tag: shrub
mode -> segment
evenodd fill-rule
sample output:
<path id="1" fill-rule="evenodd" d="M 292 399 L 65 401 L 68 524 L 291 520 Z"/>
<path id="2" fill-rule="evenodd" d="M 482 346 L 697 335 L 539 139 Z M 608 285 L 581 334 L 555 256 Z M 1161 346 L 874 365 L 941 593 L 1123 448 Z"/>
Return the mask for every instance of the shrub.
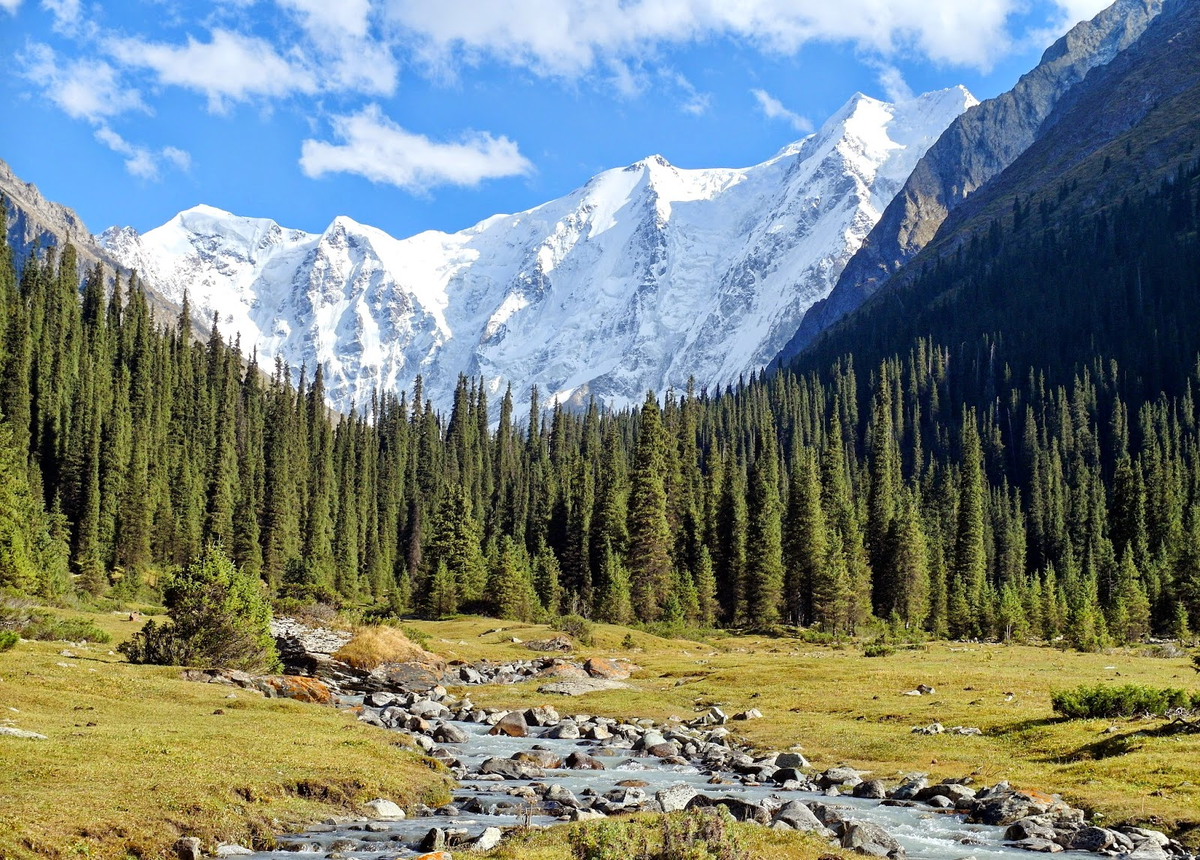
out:
<path id="1" fill-rule="evenodd" d="M 432 640 L 430 634 L 411 625 L 406 625 L 401 627 L 401 631 L 412 641 L 421 647 L 427 650 L 429 649 L 429 645 Z"/>
<path id="2" fill-rule="evenodd" d="M 736 833 L 729 827 L 735 822 L 726 809 L 718 808 L 698 809 L 662 816 L 656 827 L 652 820 L 636 819 L 621 821 L 604 821 L 572 828 L 569 838 L 573 859 L 578 860 L 746 860 L 748 855 Z"/>
<path id="3" fill-rule="evenodd" d="M 20 635 L 12 631 L 0 631 L 0 653 L 12 649 L 21 639 Z"/>
<path id="4" fill-rule="evenodd" d="M 866 644 L 863 649 L 863 657 L 885 657 L 895 655 L 896 649 L 888 643 L 876 641 Z"/>
<path id="5" fill-rule="evenodd" d="M 565 633 L 586 647 L 594 646 L 594 625 L 582 617 L 575 614 L 558 617 L 552 626 L 556 630 Z"/>
<path id="6" fill-rule="evenodd" d="M 1189 693 L 1183 690 L 1171 688 L 1159 689 L 1130 684 L 1121 686 L 1101 685 L 1079 687 L 1071 690 L 1057 691 L 1052 694 L 1052 706 L 1055 712 L 1069 719 L 1128 717 L 1143 714 L 1161 716 L 1172 710 L 1181 709 L 1191 710 L 1200 708 L 1200 693 Z"/>
<path id="7" fill-rule="evenodd" d="M 89 619 L 63 618 L 37 608 L 29 601 L 18 599 L 10 599 L 0 602 L 0 630 L 14 633 L 20 638 L 41 641 L 65 641 L 76 642 L 85 641 L 103 644 L 111 642 L 111 635 L 98 627 Z"/>
<path id="8" fill-rule="evenodd" d="M 189 566 L 166 585 L 165 596 L 170 622 L 161 626 L 152 621 L 119 649 L 131 662 L 165 665 L 202 665 L 251 671 L 277 671 L 279 663 L 270 629 L 271 612 L 261 583 L 256 577 L 243 573 L 229 559 L 219 545 L 209 545 Z"/>

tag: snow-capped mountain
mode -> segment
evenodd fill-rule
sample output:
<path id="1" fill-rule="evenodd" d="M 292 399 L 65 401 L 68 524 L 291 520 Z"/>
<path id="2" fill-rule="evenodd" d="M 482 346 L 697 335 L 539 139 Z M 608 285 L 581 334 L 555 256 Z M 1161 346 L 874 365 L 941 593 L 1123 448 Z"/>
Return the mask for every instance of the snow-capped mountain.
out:
<path id="1" fill-rule="evenodd" d="M 483 378 L 495 393 L 511 383 L 518 403 L 537 385 L 545 400 L 584 402 L 589 395 L 616 408 L 640 400 L 648 388 L 725 385 L 771 361 L 795 330 L 806 309 L 829 293 L 840 272 L 921 157 L 948 125 L 976 100 L 961 86 L 892 105 L 857 94 L 815 134 L 746 169 L 679 169 L 658 155 L 598 175 L 577 191 L 526 212 L 495 216 L 459 233 L 426 232 L 403 240 L 340 216 L 319 236 L 199 205 L 141 236 L 129 228 L 108 230 L 99 239 L 104 248 L 178 302 L 186 291 L 197 317 L 216 314 L 223 334 L 257 350 L 264 365 L 281 355 L 293 368 L 321 362 L 331 405 L 341 410 L 368 402 L 372 390 L 408 390 L 419 373 L 436 406 L 448 407 L 459 373 Z"/>

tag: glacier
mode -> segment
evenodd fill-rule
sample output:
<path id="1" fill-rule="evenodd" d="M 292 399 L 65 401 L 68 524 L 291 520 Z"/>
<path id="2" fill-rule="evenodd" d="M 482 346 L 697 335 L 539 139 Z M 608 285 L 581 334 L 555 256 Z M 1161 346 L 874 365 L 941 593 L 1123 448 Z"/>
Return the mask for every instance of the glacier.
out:
<path id="1" fill-rule="evenodd" d="M 98 237 L 99 245 L 177 304 L 186 293 L 198 321 L 214 319 L 223 337 L 257 353 L 265 367 L 279 357 L 293 369 L 322 365 L 329 406 L 345 413 L 370 402 L 373 393 L 411 390 L 418 373 L 436 409 L 449 409 L 460 373 L 480 379 L 495 396 L 511 385 L 516 404 L 528 403 L 536 385 L 543 403 L 585 404 L 590 397 L 614 409 L 640 402 L 648 389 L 716 390 L 766 366 L 792 336 L 806 310 L 829 294 L 839 275 L 919 160 L 953 120 L 977 102 L 965 88 L 956 87 L 889 104 L 857 93 L 816 132 L 750 168 L 682 169 L 658 155 L 598 175 L 570 194 L 524 212 L 494 216 L 457 233 L 428 231 L 402 240 L 341 215 L 318 235 L 200 205 L 141 235 L 131 228 L 111 228 Z"/>

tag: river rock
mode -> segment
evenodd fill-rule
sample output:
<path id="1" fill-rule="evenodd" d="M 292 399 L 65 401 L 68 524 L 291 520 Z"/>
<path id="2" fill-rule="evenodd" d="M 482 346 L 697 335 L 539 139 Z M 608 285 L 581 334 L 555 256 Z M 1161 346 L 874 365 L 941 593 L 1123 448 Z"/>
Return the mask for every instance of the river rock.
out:
<path id="1" fill-rule="evenodd" d="M 818 783 L 823 789 L 845 785 L 856 785 L 862 782 L 859 772 L 851 768 L 845 767 L 832 767 L 822 773 L 818 779 Z"/>
<path id="2" fill-rule="evenodd" d="M 567 719 L 562 721 L 552 728 L 547 736 L 552 739 L 571 740 L 576 740 L 581 737 L 581 733 L 577 724 L 572 720 Z"/>
<path id="3" fill-rule="evenodd" d="M 409 713 L 421 719 L 427 720 L 448 719 L 451 715 L 449 708 L 439 702 L 428 700 L 416 702 L 408 707 Z"/>
<path id="4" fill-rule="evenodd" d="M 860 783 L 853 788 L 852 795 L 857 798 L 878 799 L 883 799 L 887 797 L 887 791 L 882 781 L 876 779 L 872 779 Z"/>
<path id="5" fill-rule="evenodd" d="M 571 810 L 569 817 L 571 821 L 576 822 L 602 819 L 607 816 L 598 810 L 589 808 L 580 808 Z"/>
<path id="6" fill-rule="evenodd" d="M 919 790 L 913 799 L 920 801 L 928 801 L 940 796 L 948 798 L 953 806 L 963 800 L 973 800 L 977 792 L 963 785 L 943 783 Z"/>
<path id="7" fill-rule="evenodd" d="M 467 743 L 470 738 L 469 733 L 451 723 L 442 723 L 435 728 L 432 736 L 435 741 L 439 743 L 462 744 Z"/>
<path id="8" fill-rule="evenodd" d="M 447 836 L 445 831 L 440 828 L 431 828 L 419 844 L 419 850 L 426 852 L 439 852 L 447 847 Z"/>
<path id="9" fill-rule="evenodd" d="M 392 801 L 384 798 L 377 798 L 365 803 L 364 806 L 372 818 L 379 820 L 403 820 L 405 816 L 404 810 Z"/>
<path id="10" fill-rule="evenodd" d="M 524 712 L 524 716 L 527 724 L 540 727 L 553 726 L 560 723 L 562 719 L 557 710 L 550 706 L 545 705 L 531 708 Z"/>
<path id="11" fill-rule="evenodd" d="M 553 784 L 547 790 L 545 796 L 545 800 L 557 803 L 565 807 L 572 808 L 579 808 L 581 805 L 579 801 L 570 790 L 558 784 Z"/>
<path id="12" fill-rule="evenodd" d="M 586 660 L 583 667 L 589 676 L 603 679 L 621 681 L 628 679 L 631 675 L 633 667 L 625 661 L 621 661 L 605 658 L 593 657 Z"/>
<path id="13" fill-rule="evenodd" d="M 899 801 L 906 801 L 914 799 L 919 791 L 923 789 L 927 786 L 927 779 L 923 776 L 909 776 L 900 785 L 890 792 L 889 798 Z"/>
<path id="14" fill-rule="evenodd" d="M 583 735 L 588 739 L 598 741 L 603 741 L 611 739 L 613 735 L 604 725 L 591 725 L 584 730 Z"/>
<path id="15" fill-rule="evenodd" d="M 698 793 L 694 788 L 685 784 L 679 784 L 656 792 L 655 798 L 664 813 L 669 813 L 683 810 L 687 808 L 688 804 Z"/>
<path id="16" fill-rule="evenodd" d="M 1007 825 L 1026 817 L 1045 813 L 1062 804 L 1053 798 L 1037 793 L 1015 791 L 997 786 L 986 792 L 981 791 L 977 796 L 981 797 L 971 812 L 970 818 L 972 822 L 990 825 Z"/>
<path id="17" fill-rule="evenodd" d="M 544 694 L 578 696 L 593 692 L 620 689 L 626 689 L 630 686 L 622 681 L 588 678 L 586 679 L 571 679 L 556 681 L 539 687 L 538 692 Z"/>
<path id="18" fill-rule="evenodd" d="M 865 854 L 877 856 L 888 856 L 894 851 L 902 851 L 901 846 L 884 828 L 871 822 L 852 820 L 847 823 L 842 833 L 841 844 L 843 848 Z"/>
<path id="19" fill-rule="evenodd" d="M 500 844 L 503 835 L 501 830 L 496 827 L 487 827 L 470 845 L 470 851 L 481 853 L 489 851 L 495 848 Z"/>
<path id="20" fill-rule="evenodd" d="M 550 750 L 535 749 L 516 753 L 511 758 L 515 761 L 527 763 L 545 769 L 556 769 L 562 766 L 562 758 Z"/>
<path id="21" fill-rule="evenodd" d="M 243 856 L 248 856 L 254 853 L 252 850 L 239 844 L 222 844 L 217 846 L 214 855 L 219 858 L 223 858 Z"/>
<path id="22" fill-rule="evenodd" d="M 505 735 L 511 737 L 523 738 L 528 736 L 528 726 L 522 713 L 513 711 L 500 718 L 489 732 L 489 735 Z"/>
<path id="23" fill-rule="evenodd" d="M 543 778 L 545 774 L 541 768 L 529 763 L 496 757 L 492 757 L 484 761 L 480 768 L 480 773 L 498 775 L 506 779 L 517 780 L 529 780 Z"/>
<path id="24" fill-rule="evenodd" d="M 833 835 L 824 824 L 817 818 L 809 807 L 797 800 L 791 800 L 784 804 L 775 814 L 773 822 L 781 822 L 791 829 L 799 831 L 812 831 L 822 834 Z"/>
<path id="25" fill-rule="evenodd" d="M 173 850 L 178 860 L 199 860 L 202 856 L 202 847 L 200 839 L 196 837 L 182 837 L 175 842 L 173 846 Z"/>
<path id="26" fill-rule="evenodd" d="M 453 860 L 453 855 L 449 852 L 440 850 L 422 854 L 412 859 L 414 860 Z"/>
<path id="27" fill-rule="evenodd" d="M 1009 847 L 1016 848 L 1027 851 L 1045 853 L 1058 853 L 1064 850 L 1062 846 L 1048 839 L 1039 837 L 1030 837 L 1022 840 L 1004 843 Z"/>
<path id="28" fill-rule="evenodd" d="M 806 758 L 801 754 L 797 752 L 783 752 L 776 755 L 775 765 L 780 768 L 809 768 L 810 764 Z"/>
<path id="29" fill-rule="evenodd" d="M 570 651 L 573 646 L 571 639 L 564 635 L 559 635 L 551 638 L 540 640 L 536 640 L 525 643 L 525 647 L 533 651 L 546 652 L 563 652 Z"/>
<path id="30" fill-rule="evenodd" d="M 1074 833 L 1070 841 L 1070 849 L 1091 852 L 1099 852 L 1107 850 L 1116 843 L 1117 834 L 1112 831 L 1100 827 L 1090 826 L 1081 829 Z"/>
<path id="31" fill-rule="evenodd" d="M 576 770 L 605 770 L 606 766 L 598 759 L 584 753 L 576 751 L 570 754 L 564 761 L 564 766 L 569 769 Z"/>

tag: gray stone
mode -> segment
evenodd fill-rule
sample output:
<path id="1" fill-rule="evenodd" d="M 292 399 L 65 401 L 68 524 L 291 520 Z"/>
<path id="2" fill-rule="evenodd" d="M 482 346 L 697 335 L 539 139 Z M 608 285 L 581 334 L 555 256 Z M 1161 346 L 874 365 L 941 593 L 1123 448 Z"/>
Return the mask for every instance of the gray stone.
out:
<path id="1" fill-rule="evenodd" d="M 1100 852 L 1114 846 L 1116 834 L 1104 828 L 1091 826 L 1080 829 L 1071 838 L 1070 845 L 1071 849 L 1092 852 Z"/>
<path id="2" fill-rule="evenodd" d="M 471 844 L 470 851 L 480 853 L 490 851 L 500 844 L 503 835 L 501 830 L 496 827 L 487 827 Z"/>
<path id="3" fill-rule="evenodd" d="M 571 821 L 585 821 L 602 819 L 606 817 L 604 813 L 594 809 L 579 808 L 572 810 L 569 816 Z"/>
<path id="4" fill-rule="evenodd" d="M 563 720 L 553 727 L 549 732 L 547 736 L 553 739 L 570 740 L 576 740 L 580 738 L 581 734 L 578 726 L 573 720 Z"/>
<path id="5" fill-rule="evenodd" d="M 529 780 L 543 778 L 545 774 L 542 768 L 523 762 L 495 757 L 484 761 L 480 768 L 480 774 L 494 774 L 510 780 Z"/>
<path id="6" fill-rule="evenodd" d="M 13 738 L 36 740 L 47 740 L 46 736 L 35 732 L 18 729 L 11 727 L 6 727 L 0 726 L 0 736 L 15 737 Z"/>
<path id="7" fill-rule="evenodd" d="M 380 820 L 402 820 L 406 817 L 404 811 L 396 804 L 390 800 L 382 798 L 377 798 L 363 804 L 371 817 Z"/>
<path id="8" fill-rule="evenodd" d="M 843 848 L 856 851 L 873 846 L 883 849 L 881 856 L 886 856 L 889 852 L 902 848 L 895 838 L 880 826 L 870 822 L 851 820 L 846 825 L 842 833 L 841 844 Z M 875 850 L 864 853 L 876 854 Z"/>
<path id="9" fill-rule="evenodd" d="M 252 850 L 239 844 L 220 844 L 215 851 L 215 856 L 220 858 L 240 856 L 248 856 L 254 853 Z"/>
<path id="10" fill-rule="evenodd" d="M 878 799 L 883 799 L 887 797 L 886 789 L 882 781 L 876 779 L 872 779 L 860 783 L 853 788 L 852 795 L 857 798 Z"/>
<path id="11" fill-rule="evenodd" d="M 528 726 L 522 713 L 513 711 L 505 715 L 498 720 L 489 731 L 489 735 L 506 735 L 510 737 L 524 738 L 528 736 Z"/>
<path id="12" fill-rule="evenodd" d="M 785 752 L 779 754 L 776 758 L 775 765 L 780 768 L 808 768 L 811 766 L 807 759 L 801 754 L 796 752 Z"/>
<path id="13" fill-rule="evenodd" d="M 175 842 L 173 848 L 175 855 L 180 860 L 199 860 L 202 856 L 202 848 L 200 839 L 196 837 L 182 837 Z"/>
<path id="14" fill-rule="evenodd" d="M 467 743 L 471 736 L 464 730 L 450 723 L 443 723 L 436 727 L 432 735 L 433 739 L 439 743 L 462 744 Z"/>
<path id="15" fill-rule="evenodd" d="M 408 709 L 409 713 L 417 717 L 425 720 L 444 719 L 450 716 L 450 710 L 440 703 L 428 700 L 413 703 Z"/>
<path id="16" fill-rule="evenodd" d="M 1037 837 L 1030 837 L 1025 839 L 1012 842 L 1005 843 L 1007 846 L 1033 852 L 1050 853 L 1058 853 L 1063 850 L 1062 846 L 1048 839 Z"/>
<path id="17" fill-rule="evenodd" d="M 663 812 L 668 813 L 679 811 L 687 808 L 688 804 L 698 793 L 694 788 L 685 784 L 679 784 L 656 792 L 655 797 L 661 807 Z"/>
<path id="18" fill-rule="evenodd" d="M 598 759 L 581 752 L 572 752 L 564 762 L 564 766 L 569 769 L 576 770 L 602 770 L 606 769 L 605 765 Z"/>
<path id="19" fill-rule="evenodd" d="M 626 689 L 630 686 L 624 682 L 602 679 L 569 679 L 546 684 L 538 688 L 538 693 L 572 696 L 578 696 L 593 692 L 620 689 Z"/>
<path id="20" fill-rule="evenodd" d="M 774 816 L 774 822 L 782 822 L 792 829 L 799 831 L 813 831 L 824 834 L 829 832 L 827 827 L 816 816 L 809 807 L 799 801 L 793 800 L 784 804 Z"/>

